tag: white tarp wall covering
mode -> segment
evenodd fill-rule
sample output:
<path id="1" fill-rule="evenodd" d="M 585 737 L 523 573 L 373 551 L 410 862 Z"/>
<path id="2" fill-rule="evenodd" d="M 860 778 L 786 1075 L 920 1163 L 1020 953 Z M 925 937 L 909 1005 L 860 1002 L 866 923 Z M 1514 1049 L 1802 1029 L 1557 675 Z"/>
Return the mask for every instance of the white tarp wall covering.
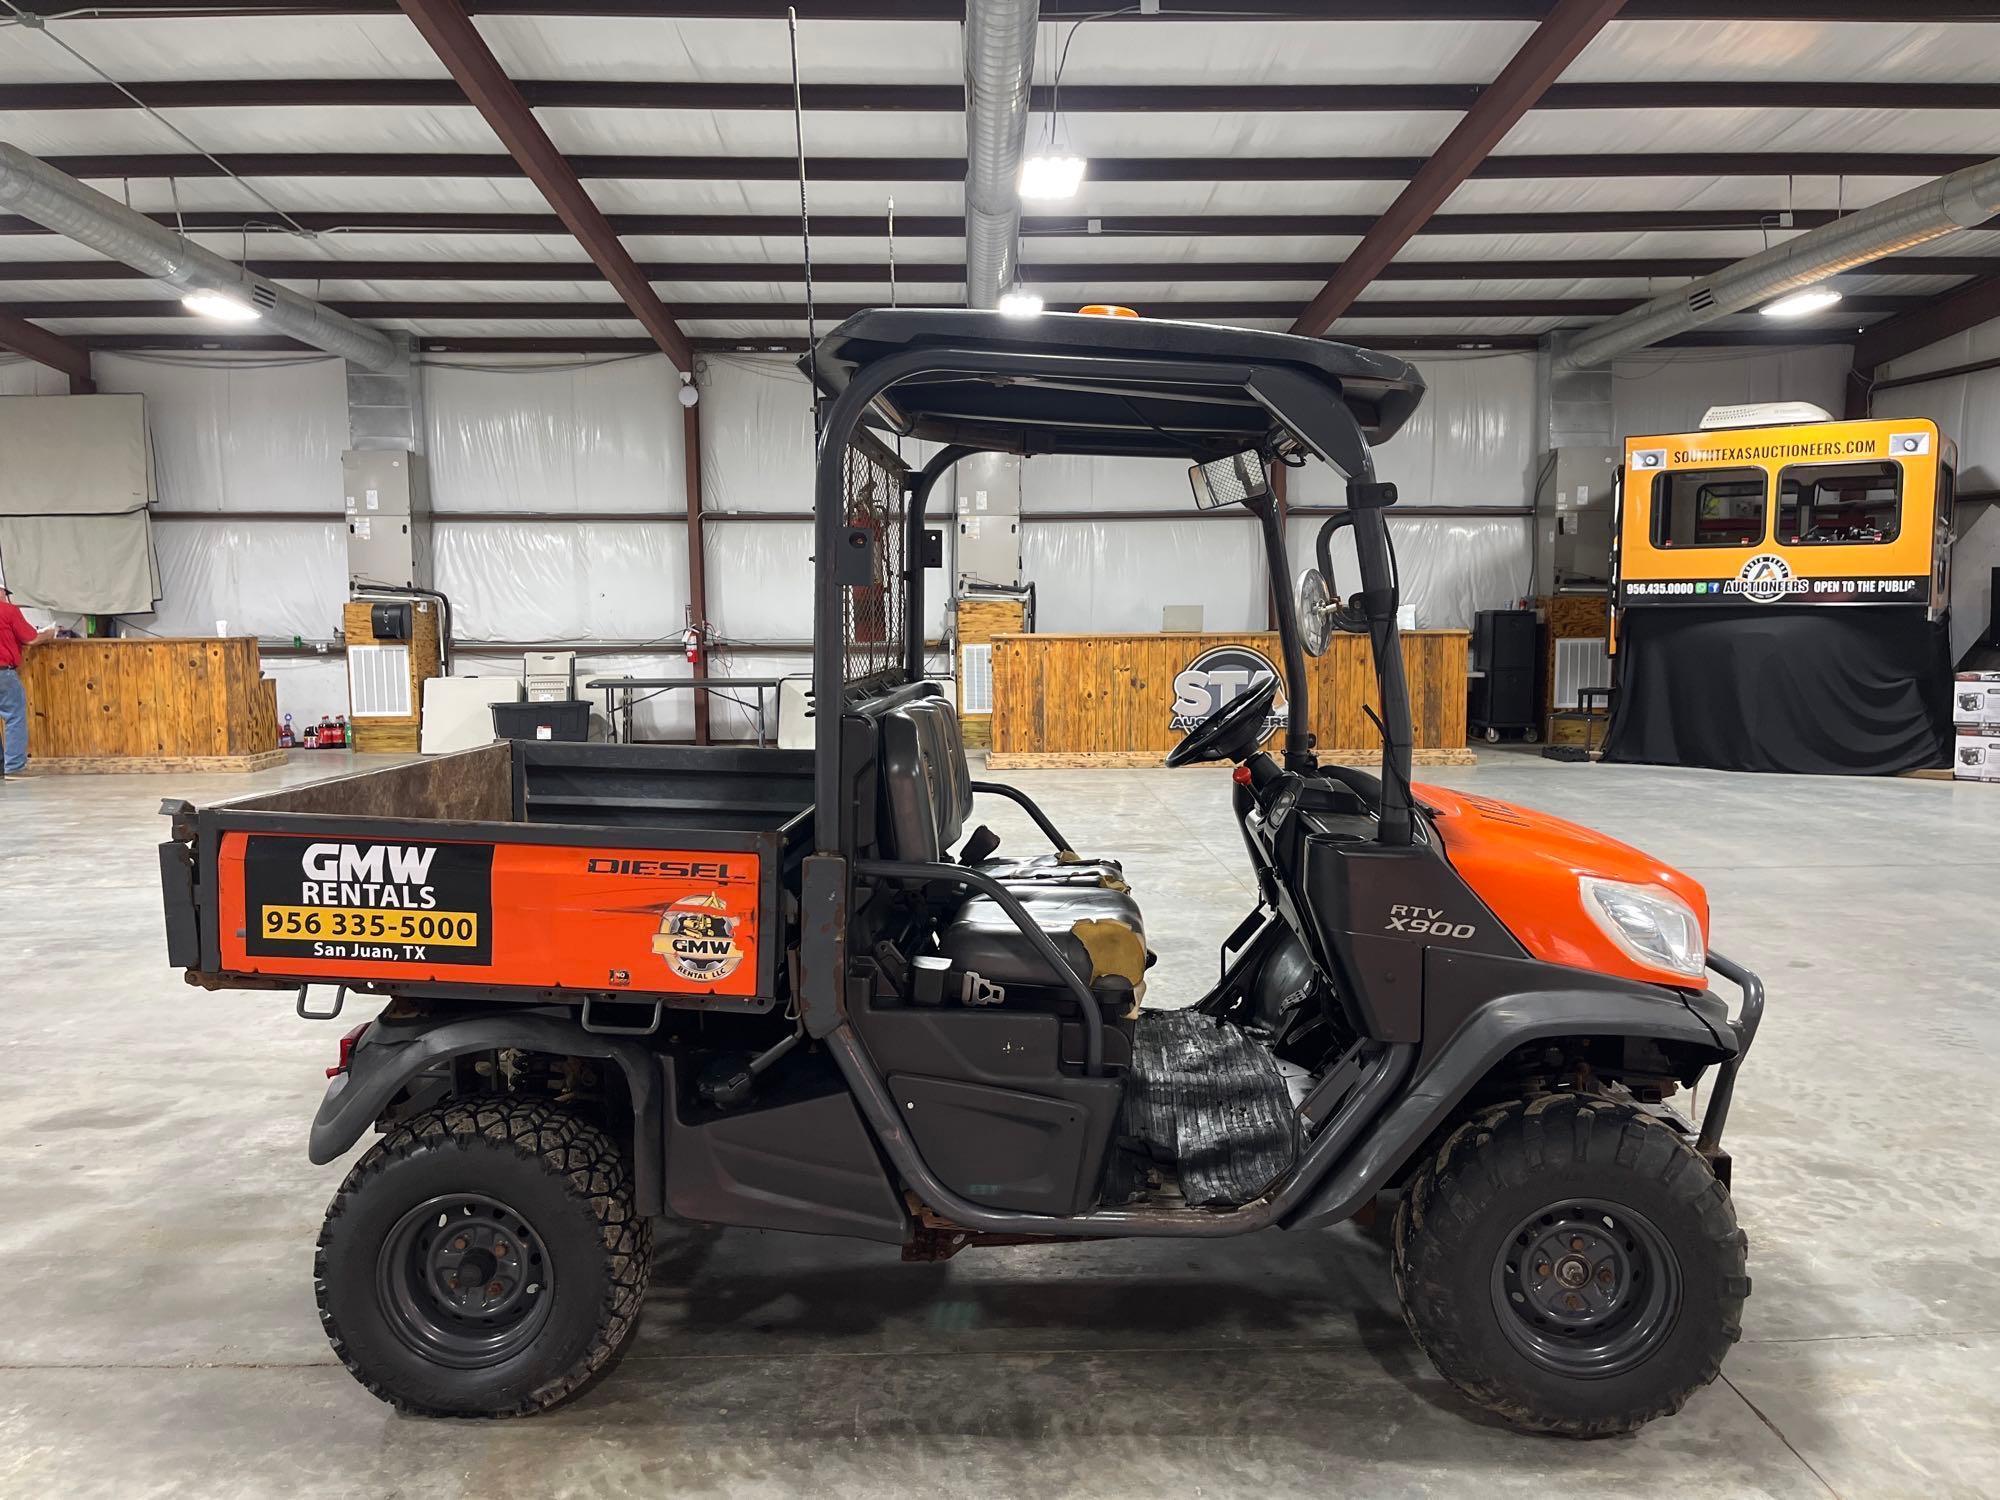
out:
<path id="1" fill-rule="evenodd" d="M 154 615 L 127 617 L 139 629 L 162 635 L 212 635 L 222 621 L 230 632 L 280 640 L 327 641 L 336 631 L 347 591 L 344 535 L 340 459 L 348 434 L 342 363 L 315 355 L 260 357 L 98 354 L 92 363 L 99 390 L 144 394 L 154 450 L 156 511 L 204 513 L 202 519 L 158 522 L 153 529 L 161 576 L 161 598 Z M 269 658 L 265 669 L 278 683 L 279 710 L 301 720 L 345 712 L 344 666 L 337 654 L 321 658 Z M 232 512 L 295 512 L 301 520 L 229 519 Z"/>
<path id="2" fill-rule="evenodd" d="M 1425 399 L 1398 435 L 1375 451 L 1377 479 L 1397 484 L 1400 505 L 1518 509 L 1531 504 L 1536 453 L 1536 355 L 1524 353 L 1421 356 L 1412 359 L 1428 383 Z M 1508 607 L 1525 595 L 1530 585 L 1529 522 L 1523 517 L 1398 517 L 1390 512 L 1400 574 L 1402 603 L 1416 606 L 1418 628 L 1470 628 L 1475 610 Z M 1316 461 L 1295 475 L 1289 495 L 1295 504 L 1344 505 L 1344 482 Z M 1287 540 L 1295 573 L 1311 565 L 1323 516 L 1294 519 Z M 1345 595 L 1360 587 L 1350 531 L 1342 530 L 1334 546 L 1335 586 Z"/>
<path id="3" fill-rule="evenodd" d="M 680 378 L 664 358 L 435 358 L 425 369 L 426 446 L 435 519 L 437 582 L 457 607 L 458 673 L 520 674 L 519 642 L 592 643 L 620 649 L 579 659 L 579 676 L 684 674 L 678 643 L 687 617 Z M 155 441 L 157 509 L 202 515 L 156 526 L 164 595 L 156 613 L 132 623 L 160 633 L 252 632 L 271 640 L 330 641 L 347 591 L 339 455 L 348 443 L 343 366 L 332 358 L 102 354 L 96 359 L 100 389 L 145 394 Z M 1169 461 L 1039 459 L 1024 466 L 1023 558 L 1045 631 L 1157 631 L 1163 604 L 1202 604 L 1208 629 L 1263 629 L 1267 583 L 1254 523 L 1236 514 L 1197 520 L 1182 465 Z M 811 413 L 806 384 L 790 356 L 708 356 L 699 369 L 709 608 L 728 674 L 776 677 L 806 673 L 811 622 Z M 1403 432 L 1376 453 L 1379 477 L 1397 483 L 1404 505 L 1516 508 L 1528 505 L 1537 449 L 1534 355 L 1423 356 L 1430 395 Z M 1799 397 L 1838 407 L 1848 358 L 1845 350 L 1715 355 L 1706 351 L 1637 356 L 1617 367 L 1620 432 L 1691 427 L 1711 401 Z M 1394 519 L 1405 596 L 1424 627 L 1465 627 L 1475 609 L 1508 605 L 1528 589 L 1527 522 L 1501 516 Z M 284 711 L 302 720 L 345 708 L 340 657 L 267 658 Z M 1990 485 L 2000 435 L 1978 428 L 1993 392 L 1971 383 L 1945 424 L 1968 450 L 1966 488 Z M 690 696 L 675 691 L 641 706 L 642 733 L 679 736 L 691 728 Z M 25 361 L 0 362 L 0 392 L 61 394 L 63 380 Z M 1317 463 L 1291 477 L 1294 505 L 1340 504 L 1340 481 Z M 1288 538 L 1295 572 L 1309 564 L 1320 517 L 1294 517 Z M 946 571 L 929 576 L 927 632 L 935 639 L 946 627 Z M 717 700 L 717 732 L 748 735 L 749 710 Z M 1118 520 L 1130 510 L 1184 510 L 1186 521 Z M 1341 588 L 1357 583 L 1346 539 L 1335 554 Z M 1053 511 L 1101 513 L 1102 519 L 1036 521 Z M 1929 410 L 1941 400 L 1926 386 L 1909 393 Z M 930 518 L 951 531 L 942 492 Z M 926 456 L 923 444 L 904 444 L 913 467 Z M 1939 354 L 1938 365 L 1978 355 Z"/>
<path id="4" fill-rule="evenodd" d="M 1760 351 L 1701 349 L 1646 350 L 1613 362 L 1613 438 L 1620 443 L 1629 436 L 1695 431 L 1709 406 L 1776 401 L 1804 401 L 1818 405 L 1837 418 L 1843 414 L 1852 351 L 1843 344 Z"/>
<path id="5" fill-rule="evenodd" d="M 1932 418 L 1959 450 L 1958 490 L 1961 495 L 2000 492 L 2000 367 L 1875 392 L 1871 410 L 1876 417 L 1921 416 Z M 1955 524 L 1957 539 L 1953 553 L 1951 645 L 1955 660 L 1979 638 L 1990 620 L 1992 568 L 2000 565 L 2000 504 L 1973 502 L 1960 505 Z M 1901 378 L 2000 357 L 2000 320 L 1982 325 L 1883 365 L 1876 372 L 1878 379 Z"/>
<path id="6" fill-rule="evenodd" d="M 34 361 L 0 352 L 0 396 L 59 396 L 68 394 L 68 380 L 64 374 Z M 51 623 L 74 624 L 73 618 L 31 608 L 23 609 L 30 621 L 39 627 Z M 0 558 L 0 580 L 4 580 L 4 558 Z"/>

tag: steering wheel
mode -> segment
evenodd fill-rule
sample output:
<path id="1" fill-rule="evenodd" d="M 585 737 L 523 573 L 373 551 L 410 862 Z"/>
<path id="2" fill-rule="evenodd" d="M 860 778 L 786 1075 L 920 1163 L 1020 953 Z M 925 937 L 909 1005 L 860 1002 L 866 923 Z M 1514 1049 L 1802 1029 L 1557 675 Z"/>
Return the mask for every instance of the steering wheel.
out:
<path id="1" fill-rule="evenodd" d="M 1166 757 L 1165 766 L 1172 767 L 1222 760 L 1239 761 L 1246 759 L 1266 737 L 1266 721 L 1280 686 L 1275 675 L 1230 701 L 1194 727 Z"/>

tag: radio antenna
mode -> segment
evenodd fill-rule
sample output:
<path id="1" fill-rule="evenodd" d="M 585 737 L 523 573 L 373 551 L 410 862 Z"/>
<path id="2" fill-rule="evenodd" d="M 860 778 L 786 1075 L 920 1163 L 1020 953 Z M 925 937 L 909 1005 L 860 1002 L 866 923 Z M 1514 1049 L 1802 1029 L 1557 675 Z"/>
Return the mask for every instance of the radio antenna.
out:
<path id="1" fill-rule="evenodd" d="M 892 194 L 887 201 L 888 263 L 889 276 L 890 306 L 893 310 L 897 305 L 897 291 L 895 241 L 895 208 Z"/>
<path id="2" fill-rule="evenodd" d="M 808 353 L 816 453 L 822 437 L 821 395 L 817 359 L 816 315 L 807 191 L 806 156 L 803 135 L 803 116 L 798 47 L 798 19 L 795 6 L 787 9 L 794 105 L 794 122 L 800 196 L 800 212 L 804 265 Z"/>

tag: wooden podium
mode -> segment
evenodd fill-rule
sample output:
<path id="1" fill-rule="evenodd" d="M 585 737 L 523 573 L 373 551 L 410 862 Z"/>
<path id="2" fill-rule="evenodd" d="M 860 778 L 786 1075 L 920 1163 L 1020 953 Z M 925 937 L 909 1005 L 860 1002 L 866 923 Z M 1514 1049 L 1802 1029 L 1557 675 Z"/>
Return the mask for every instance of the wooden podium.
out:
<path id="1" fill-rule="evenodd" d="M 1223 664 L 1240 679 L 1246 666 L 1272 672 L 1279 666 L 1279 639 L 1268 631 L 1251 633 L 1115 635 L 1002 634 L 994 637 L 992 768 L 1158 766 L 1185 731 L 1175 724 L 1181 683 L 1219 652 L 1236 654 Z M 1402 647 L 1413 715 L 1414 765 L 1431 767 L 1477 763 L 1465 742 L 1469 632 L 1458 630 L 1403 631 Z M 1378 705 L 1369 641 L 1359 635 L 1334 634 L 1328 654 L 1308 661 L 1312 726 L 1323 760 L 1370 765 L 1379 759 L 1379 735 L 1367 714 Z"/>
<path id="2" fill-rule="evenodd" d="M 263 677 L 258 642 L 252 637 L 168 639 L 142 638 L 48 640 L 27 650 L 21 673 L 29 709 L 31 766 L 40 773 L 158 771 L 256 771 L 285 763 L 285 753 L 277 748 L 275 684 Z"/>

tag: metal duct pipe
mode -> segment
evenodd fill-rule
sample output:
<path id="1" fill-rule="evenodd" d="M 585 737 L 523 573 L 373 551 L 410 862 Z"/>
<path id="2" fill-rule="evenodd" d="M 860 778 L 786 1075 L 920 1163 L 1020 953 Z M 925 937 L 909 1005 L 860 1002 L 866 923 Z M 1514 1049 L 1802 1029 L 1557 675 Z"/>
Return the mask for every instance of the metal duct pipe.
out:
<path id="1" fill-rule="evenodd" d="M 1962 229 L 1974 227 L 2000 213 L 2000 159 L 1970 167 L 1891 198 L 1764 251 L 1581 333 L 1570 347 L 1563 364 L 1573 368 L 1600 365 L 1616 357 L 1827 279 L 1831 276 Z"/>
<path id="2" fill-rule="evenodd" d="M 1017 278 L 1021 213 L 1018 183 L 1027 131 L 1039 0 L 968 0 L 965 28 L 965 75 L 967 96 L 966 261 L 968 307 L 992 308 Z"/>
<path id="3" fill-rule="evenodd" d="M 396 346 L 387 336 L 268 281 L 180 236 L 12 145 L 0 141 L 0 206 L 182 291 L 208 290 L 228 294 L 259 310 L 263 329 L 292 337 L 373 371 L 388 370 L 396 361 Z"/>

